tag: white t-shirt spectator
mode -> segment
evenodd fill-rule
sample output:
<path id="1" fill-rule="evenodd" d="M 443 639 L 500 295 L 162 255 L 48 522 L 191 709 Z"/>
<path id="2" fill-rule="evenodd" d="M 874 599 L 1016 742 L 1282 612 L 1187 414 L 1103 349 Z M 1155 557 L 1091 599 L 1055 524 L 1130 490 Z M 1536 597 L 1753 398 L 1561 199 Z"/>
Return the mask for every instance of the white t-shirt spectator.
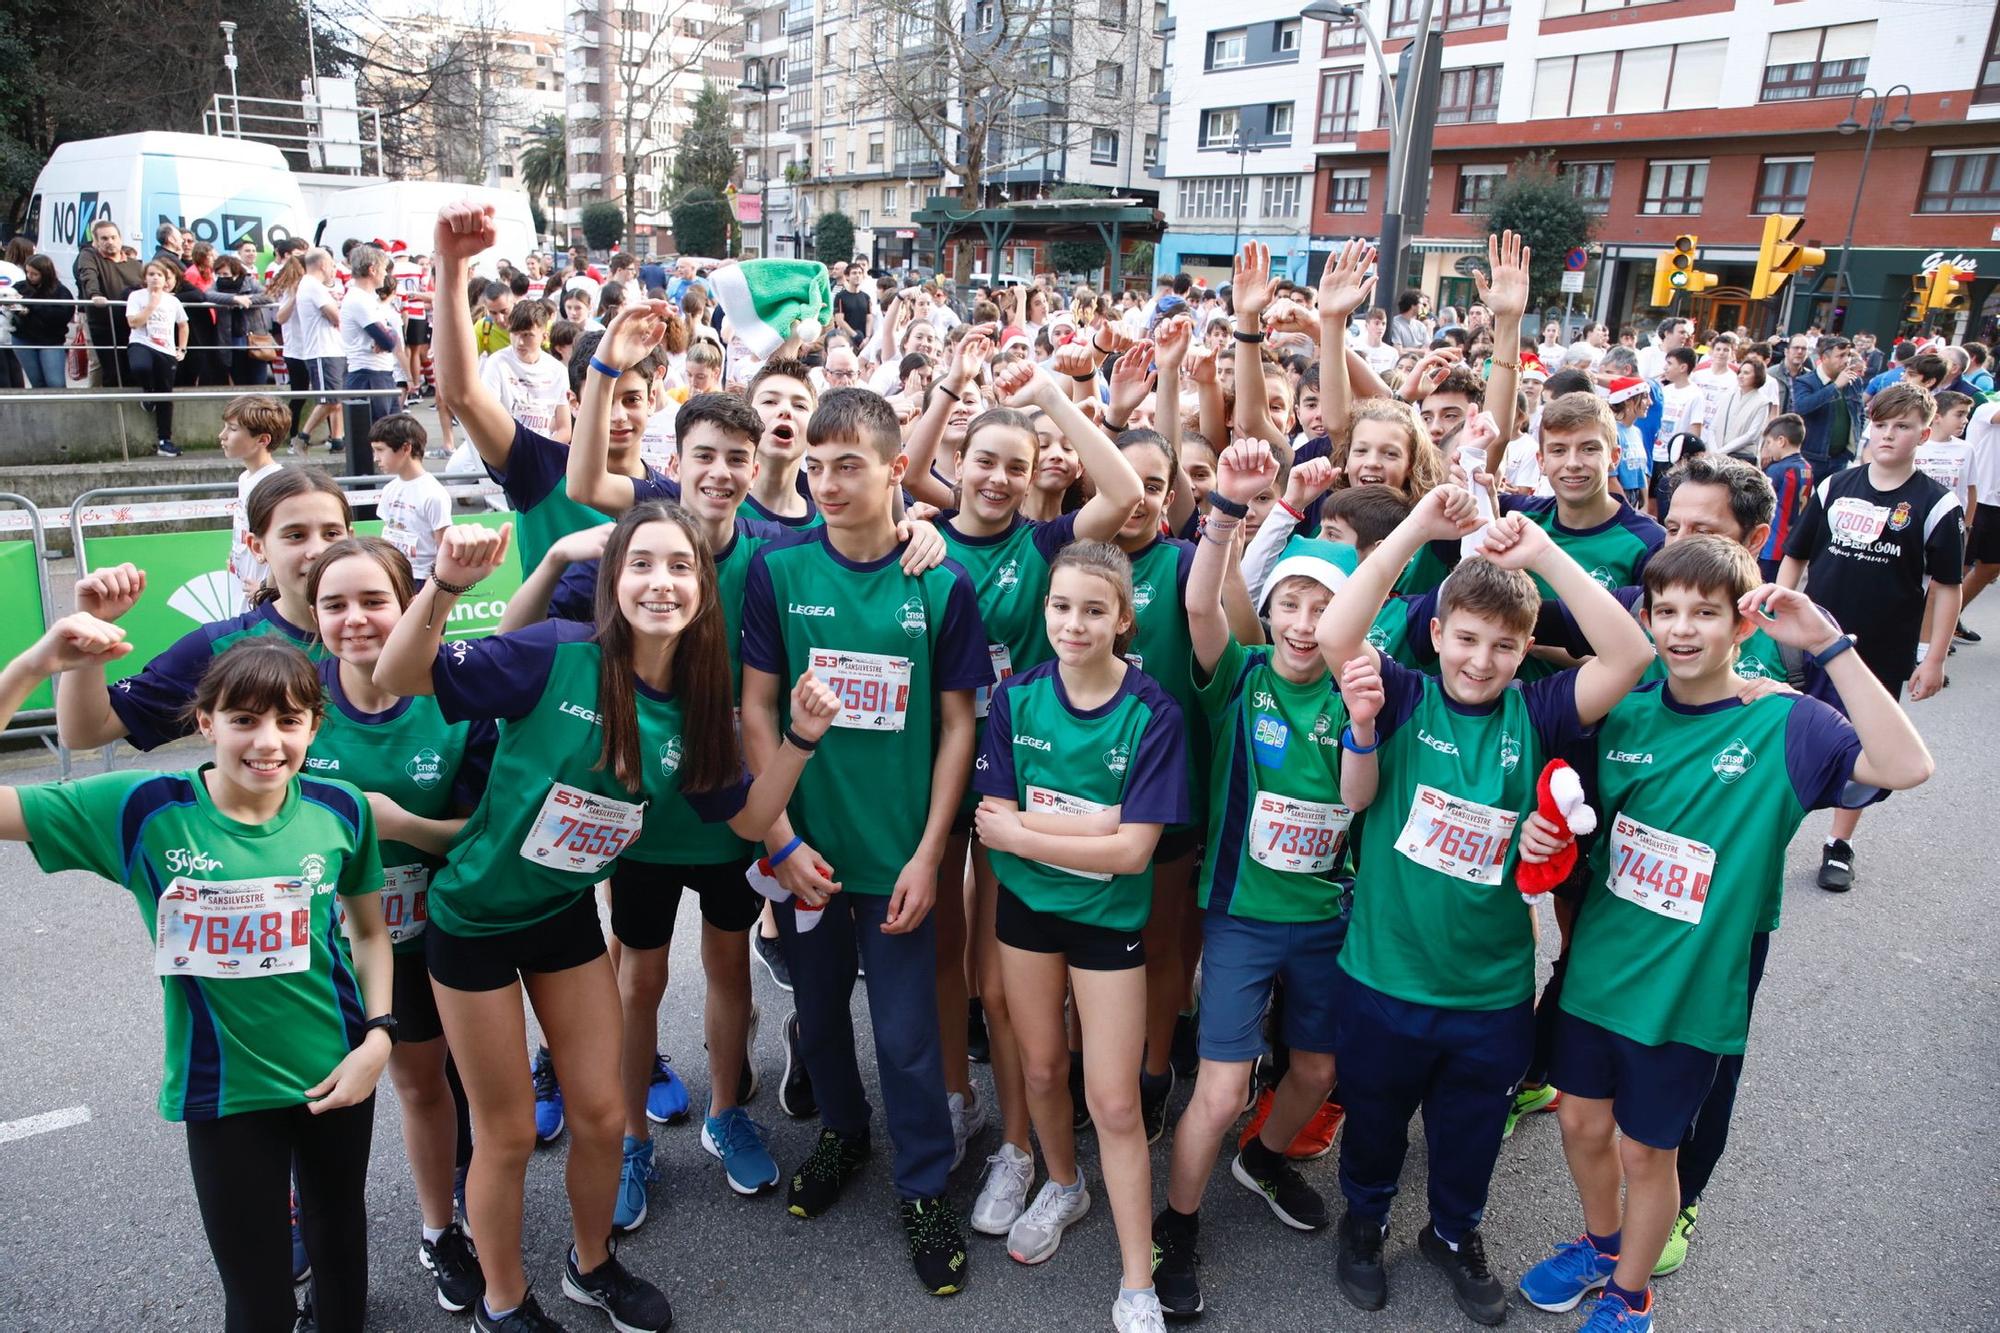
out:
<path id="1" fill-rule="evenodd" d="M 1973 450 L 1964 437 L 1947 440 L 1930 440 L 1919 446 L 1913 460 L 1916 467 L 1941 485 L 1954 491 L 1962 507 L 1966 501 Z"/>
<path id="2" fill-rule="evenodd" d="M 1676 386 L 1663 381 L 1659 385 L 1662 407 L 1662 413 L 1654 445 L 1653 460 L 1656 464 L 1668 461 L 1671 438 L 1677 433 L 1694 431 L 1710 419 L 1706 396 L 1700 388 L 1692 383 Z"/>
<path id="3" fill-rule="evenodd" d="M 130 294 L 127 299 L 127 317 L 131 324 L 129 344 L 143 346 L 171 356 L 176 351 L 175 326 L 188 323 L 186 311 L 179 299 L 170 293 L 162 293 L 158 304 L 142 325 L 138 321 L 152 299 L 152 293 L 143 288 Z"/>
<path id="4" fill-rule="evenodd" d="M 1647 380 L 1658 381 L 1663 376 L 1666 359 L 1666 350 L 1656 342 L 1650 342 L 1638 351 L 1636 357 L 1638 376 Z"/>
<path id="5" fill-rule="evenodd" d="M 1372 347 L 1362 343 L 1349 344 L 1360 352 L 1372 370 L 1379 375 L 1385 374 L 1395 366 L 1401 355 L 1402 350 L 1386 340 L 1380 344 Z"/>
<path id="6" fill-rule="evenodd" d="M 1966 472 L 1966 480 L 1978 490 L 1978 504 L 1981 509 L 1992 507 L 2000 508 L 2000 400 L 1976 407 L 1968 423 L 1964 437 L 1971 450 Z"/>
<path id="7" fill-rule="evenodd" d="M 480 372 L 483 383 L 495 394 L 517 423 L 544 435 L 551 434 L 559 407 L 566 401 L 568 386 L 567 368 L 552 354 L 545 351 L 532 363 L 524 361 L 511 345 L 487 357 Z"/>
<path id="8" fill-rule="evenodd" d="M 251 592 L 262 584 L 268 573 L 268 565 L 249 551 L 246 538 L 248 531 L 247 512 L 248 500 L 256 485 L 267 477 L 282 470 L 282 464 L 274 462 L 253 472 L 246 468 L 237 479 L 238 504 L 232 519 L 232 539 L 228 569 L 244 592 L 246 603 Z"/>
<path id="9" fill-rule="evenodd" d="M 390 478 L 383 487 L 378 511 L 382 522 L 382 537 L 409 559 L 414 577 L 420 581 L 430 578 L 438 548 L 437 532 L 451 523 L 452 502 L 449 493 L 436 477 L 427 472 L 414 479 Z"/>
<path id="10" fill-rule="evenodd" d="M 392 371 L 397 363 L 394 351 L 380 348 L 367 331 L 370 326 L 382 325 L 393 331 L 399 331 L 401 321 L 375 293 L 358 285 L 349 288 L 341 306 L 340 334 L 342 350 L 349 371 Z"/>
<path id="11" fill-rule="evenodd" d="M 1690 384 L 1699 389 L 1705 400 L 1704 419 L 1713 421 L 1718 417 L 1724 400 L 1738 388 L 1740 383 L 1735 368 L 1726 369 L 1697 369 L 1689 378 Z"/>
<path id="12" fill-rule="evenodd" d="M 1596 347 L 1586 341 L 1580 340 L 1569 345 L 1565 354 L 1565 360 L 1577 357 L 1587 358 L 1587 365 L 1594 368 L 1609 349 L 1608 347 Z"/>
<path id="13" fill-rule="evenodd" d="M 1553 495 L 1553 489 L 1539 465 L 1538 452 L 1539 442 L 1534 434 L 1519 436 L 1508 444 L 1501 465 L 1501 479 L 1505 486 L 1518 493 L 1518 488 L 1531 488 L 1533 494 L 1544 496 Z"/>
<path id="14" fill-rule="evenodd" d="M 285 354 L 292 359 L 309 360 L 337 357 L 343 355 L 339 326 L 324 315 L 325 308 L 338 306 L 328 286 L 309 275 L 301 279 L 295 291 L 294 318 L 285 331 Z"/>

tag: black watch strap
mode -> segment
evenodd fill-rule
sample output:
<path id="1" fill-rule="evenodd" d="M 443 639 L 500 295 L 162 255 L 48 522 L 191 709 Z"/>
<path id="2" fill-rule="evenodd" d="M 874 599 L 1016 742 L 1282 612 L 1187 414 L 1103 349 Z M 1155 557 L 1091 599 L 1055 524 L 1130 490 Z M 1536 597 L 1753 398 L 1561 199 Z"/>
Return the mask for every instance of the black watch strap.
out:
<path id="1" fill-rule="evenodd" d="M 364 1024 L 364 1032 L 380 1029 L 386 1032 L 393 1044 L 399 1041 L 399 1020 L 392 1014 L 383 1014 L 367 1020 Z"/>

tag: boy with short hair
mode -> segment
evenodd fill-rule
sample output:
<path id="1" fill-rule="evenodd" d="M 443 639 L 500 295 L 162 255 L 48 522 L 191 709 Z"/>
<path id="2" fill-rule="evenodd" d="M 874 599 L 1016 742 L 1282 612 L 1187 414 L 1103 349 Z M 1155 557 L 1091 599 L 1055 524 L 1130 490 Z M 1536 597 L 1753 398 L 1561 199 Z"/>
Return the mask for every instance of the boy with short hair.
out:
<path id="1" fill-rule="evenodd" d="M 1968 467 L 1972 450 L 1964 435 L 1974 402 L 1968 394 L 1942 390 L 1935 394 L 1936 414 L 1929 438 L 1916 451 L 1914 462 L 1917 468 L 1953 492 L 1968 514 Z"/>
<path id="2" fill-rule="evenodd" d="M 1571 747 L 1631 689 L 1653 656 L 1644 634 L 1604 588 L 1527 514 L 1510 514 L 1487 526 L 1481 554 L 1464 560 L 1440 588 L 1431 634 L 1439 656 L 1437 676 L 1420 674 L 1382 656 L 1365 638 L 1401 570 L 1426 541 L 1459 539 L 1482 526 L 1473 496 L 1453 485 L 1434 489 L 1352 575 L 1320 621 L 1316 638 L 1330 668 L 1364 657 L 1379 669 L 1384 699 L 1378 718 L 1353 723 L 1342 736 L 1341 799 L 1350 810 L 1380 806 L 1361 826 L 1357 878 L 1370 887 L 1356 899 L 1333 983 L 1343 1020 L 1337 1056 L 1347 1117 L 1339 1178 L 1349 1209 L 1341 1224 L 1336 1276 L 1346 1298 L 1361 1309 L 1380 1309 L 1388 1298 L 1381 1251 L 1414 1111 L 1423 1108 L 1429 1151 L 1430 1218 L 1419 1248 L 1450 1276 L 1460 1309 L 1481 1323 L 1498 1324 L 1506 1313 L 1506 1293 L 1489 1269 L 1478 1229 L 1513 1092 L 1533 1050 L 1536 932 L 1508 887 L 1515 857 L 1514 827 L 1534 805 L 1537 778 L 1547 757 Z M 1530 647 L 1542 599 L 1527 570 L 1571 607 L 1596 653 L 1581 666 L 1522 686 L 1513 680 Z M 1551 472 L 1571 495 L 1588 494 L 1578 478 L 1594 472 L 1601 495 L 1607 442 L 1598 418 L 1565 432 Z M 1572 439 L 1595 453 L 1569 458 Z"/>
<path id="3" fill-rule="evenodd" d="M 1859 638 L 1861 659 L 1898 701 L 1907 682 L 1913 702 L 1930 698 L 1942 688 L 1945 663 L 1960 608 L 1965 515 L 1956 495 L 1916 468 L 1913 456 L 1928 437 L 1936 405 L 1928 392 L 1907 382 L 1889 386 L 1869 403 L 1871 463 L 1833 473 L 1815 488 L 1788 541 L 1778 583 L 1792 589 L 1809 578 L 1813 600 Z M 1853 838 L 1860 811 L 1840 809 L 1834 815 L 1818 879 L 1821 888 L 1843 893 L 1853 886 Z M 1919 665 L 1919 644 L 1927 649 Z"/>
<path id="4" fill-rule="evenodd" d="M 546 352 L 542 344 L 550 322 L 549 306 L 539 301 L 523 301 L 515 306 L 507 321 L 509 344 L 486 358 L 479 369 L 482 381 L 519 425 L 559 442 L 567 443 L 571 429 L 568 379 L 564 362 Z"/>
<path id="5" fill-rule="evenodd" d="M 865 966 L 877 1061 L 896 1154 L 893 1171 L 913 1260 L 926 1291 L 945 1296 L 964 1289 L 968 1262 L 959 1221 L 943 1196 L 956 1149 L 944 1087 L 935 992 L 936 946 L 930 916 L 940 858 L 973 761 L 974 690 L 991 682 L 992 664 L 971 581 L 954 563 L 913 576 L 899 567 L 894 508 L 905 464 L 895 412 L 881 396 L 858 388 L 830 392 L 807 423 L 807 471 L 823 526 L 753 556 L 744 590 L 742 724 L 747 761 L 756 769 L 777 749 L 782 725 L 780 682 L 809 669 L 840 695 L 845 707 L 820 745 L 819 779 L 802 784 L 766 840 L 772 875 L 807 908 L 824 907 L 816 928 L 801 932 L 793 910 L 775 912 L 796 993 L 802 1048 L 824 1123 L 817 1146 L 790 1179 L 788 1207 L 795 1216 L 815 1217 L 829 1209 L 869 1155 L 869 1110 L 859 1076 L 849 1010 L 857 959 Z M 794 420 L 787 402 L 764 420 L 766 438 Z"/>
<path id="6" fill-rule="evenodd" d="M 804 474 L 808 423 L 819 401 L 806 364 L 781 354 L 766 361 L 750 381 L 746 397 L 765 425 L 758 443 L 759 473 L 744 503 L 756 517 L 795 528 L 818 526 L 820 519 Z"/>
<path id="7" fill-rule="evenodd" d="M 1675 1161 L 1724 1058 L 1744 1050 L 1749 1023 L 1753 943 L 1782 893 L 1786 847 L 1809 809 L 1853 807 L 1926 781 L 1934 766 L 1917 731 L 1839 631 L 1801 592 L 1760 583 L 1748 551 L 1726 538 L 1700 535 L 1669 545 L 1646 570 L 1644 603 L 1666 679 L 1635 691 L 1611 709 L 1595 737 L 1598 806 L 1608 821 L 1591 855 L 1587 908 L 1578 912 L 1560 1006 L 1552 1077 L 1566 1092 L 1559 1110 L 1566 1154 L 1583 1204 L 1585 1233 L 1522 1276 L 1520 1292 L 1539 1309 L 1567 1311 L 1598 1287 L 1605 1291 L 1584 1327 L 1649 1333 L 1654 1323 L 1650 1278 L 1682 1203 Z M 1815 698 L 1780 692 L 1742 703 L 1734 662 L 1738 644 L 1757 630 L 1814 661 L 1838 689 L 1852 723 Z M 1530 841 L 1546 839 L 1553 830 L 1532 816 Z"/>
<path id="8" fill-rule="evenodd" d="M 518 299 L 508 284 L 489 280 L 480 292 L 480 302 L 484 310 L 474 325 L 475 342 L 482 359 L 506 349 L 510 344 L 511 317 Z M 458 290 L 456 286 L 447 290 Z"/>
<path id="9" fill-rule="evenodd" d="M 217 440 L 224 457 L 241 464 L 243 471 L 237 480 L 238 498 L 232 517 L 232 536 L 228 567 L 247 605 L 268 574 L 268 565 L 251 552 L 246 542 L 248 498 L 258 483 L 281 468 L 270 453 L 275 439 L 290 429 L 290 410 L 276 399 L 263 395 L 242 395 L 226 403 Z"/>
<path id="10" fill-rule="evenodd" d="M 430 577 L 438 549 L 451 524 L 452 500 L 444 485 L 423 467 L 428 436 L 419 420 L 408 413 L 395 413 L 372 424 L 369 437 L 375 470 L 390 477 L 382 489 L 378 511 L 382 524 L 382 537 L 406 556 L 418 586 Z"/>
<path id="11" fill-rule="evenodd" d="M 1775 506 L 1768 536 L 1757 553 L 1761 576 L 1768 582 L 1776 582 L 1791 529 L 1803 513 L 1812 488 L 1811 468 L 1801 452 L 1806 434 L 1803 419 L 1793 412 L 1775 417 L 1765 429 L 1760 445 L 1760 465 L 1775 494 Z"/>

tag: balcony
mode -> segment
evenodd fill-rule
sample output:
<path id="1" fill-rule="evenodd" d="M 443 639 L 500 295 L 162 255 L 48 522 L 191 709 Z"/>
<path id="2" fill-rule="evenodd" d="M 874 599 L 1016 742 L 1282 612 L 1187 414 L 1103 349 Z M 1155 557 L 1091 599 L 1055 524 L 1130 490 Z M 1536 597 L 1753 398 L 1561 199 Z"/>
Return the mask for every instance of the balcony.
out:
<path id="1" fill-rule="evenodd" d="M 595 85 L 601 84 L 603 74 L 602 67 L 584 65 L 572 67 L 567 74 L 567 80 L 572 86 Z"/>
<path id="2" fill-rule="evenodd" d="M 940 177 L 944 174 L 943 165 L 933 150 L 925 146 L 908 150 L 900 150 L 894 154 L 892 175 L 911 179 Z"/>
<path id="3" fill-rule="evenodd" d="M 575 172 L 568 173 L 567 182 L 570 189 L 576 191 L 588 191 L 600 188 L 605 180 L 602 172 Z"/>
<path id="4" fill-rule="evenodd" d="M 601 121 L 603 117 L 602 104 L 594 100 L 580 99 L 568 101 L 566 109 L 569 119 L 574 122 L 583 123 Z"/>
<path id="5" fill-rule="evenodd" d="M 786 68 L 786 87 L 796 88 L 810 83 L 812 78 L 812 63 L 809 59 L 788 61 Z"/>
<path id="6" fill-rule="evenodd" d="M 787 35 L 810 30 L 814 21 L 814 9 L 811 3 L 788 6 L 785 17 Z"/>
<path id="7" fill-rule="evenodd" d="M 567 143 L 568 151 L 573 154 L 593 154 L 601 151 L 601 138 L 595 134 L 586 136 L 572 136 Z"/>

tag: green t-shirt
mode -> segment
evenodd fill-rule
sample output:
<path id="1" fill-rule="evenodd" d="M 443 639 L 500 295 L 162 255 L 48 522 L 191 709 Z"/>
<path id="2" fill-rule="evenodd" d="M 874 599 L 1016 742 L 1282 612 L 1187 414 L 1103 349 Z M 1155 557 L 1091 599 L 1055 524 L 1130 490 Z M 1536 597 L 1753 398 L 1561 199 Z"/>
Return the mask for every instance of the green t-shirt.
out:
<path id="1" fill-rule="evenodd" d="M 1393 589 L 1396 594 L 1408 596 L 1432 592 L 1445 580 L 1457 563 L 1458 545 L 1456 541 L 1427 542 L 1421 546 L 1399 577 Z"/>
<path id="2" fill-rule="evenodd" d="M 568 446 L 517 423 L 505 470 L 487 467 L 488 474 L 498 483 L 515 512 L 513 541 L 518 550 L 522 573 L 531 575 L 551 546 L 564 536 L 609 522 L 612 516 L 573 500 L 567 491 Z M 634 478 L 639 499 L 651 492 L 678 499 L 679 487 L 647 464 L 642 477 Z"/>
<path id="3" fill-rule="evenodd" d="M 1412 595 L 1391 595 L 1375 618 L 1366 637 L 1368 642 L 1386 657 L 1412 669 L 1434 671 L 1436 656 L 1430 637 L 1430 621 L 1434 614 L 1436 601 L 1434 593 Z"/>
<path id="4" fill-rule="evenodd" d="M 275 599 L 254 606 L 237 616 L 204 625 L 181 637 L 137 672 L 111 683 L 109 694 L 110 708 L 125 726 L 130 743 L 139 750 L 149 751 L 194 731 L 186 708 L 193 700 L 202 677 L 216 657 L 245 638 L 276 637 L 292 643 L 317 663 L 328 656 L 316 633 L 291 624 L 279 614 Z"/>
<path id="5" fill-rule="evenodd" d="M 668 798 L 682 794 L 677 777 L 685 754 L 680 700 L 633 678 L 642 770 L 641 791 L 629 791 L 599 759 L 603 741 L 598 707 L 600 653 L 592 627 L 567 621 L 546 621 L 514 633 L 443 644 L 431 674 L 437 702 L 446 721 L 497 720 L 498 737 L 487 790 L 447 854 L 446 864 L 433 878 L 428 904 L 433 924 L 453 935 L 477 937 L 524 929 L 563 911 L 606 877 L 611 863 L 624 853 L 655 862 L 675 859 L 657 811 Z M 741 810 L 750 784 L 742 777 L 714 792 L 684 796 L 705 820 L 727 820 Z"/>
<path id="6" fill-rule="evenodd" d="M 1383 658 L 1381 667 L 1386 698 L 1378 723 L 1379 792 L 1361 823 L 1356 889 L 1340 966 L 1358 981 L 1401 1000 L 1451 1009 L 1498 1010 L 1529 1001 L 1534 995 L 1536 938 L 1532 918 L 1514 886 L 1518 819 L 1534 808 L 1536 779 L 1547 758 L 1580 739 L 1573 669 L 1530 685 L 1511 684 L 1490 704 L 1474 707 L 1452 701 L 1440 681 Z"/>
<path id="7" fill-rule="evenodd" d="M 1185 741 L 1179 707 L 1145 674 L 1129 667 L 1113 698 L 1085 712 L 1069 702 L 1057 663 L 1049 662 L 1011 676 L 995 688 L 987 738 L 976 765 L 973 786 L 978 793 L 1012 800 L 1024 811 L 1077 814 L 1119 806 L 1121 823 L 1170 825 L 1186 821 Z M 1121 875 L 1072 870 L 996 851 L 991 854 L 996 878 L 1032 909 L 1084 924 L 1125 932 L 1141 930 L 1149 918 L 1153 894 L 1151 870 Z"/>
<path id="8" fill-rule="evenodd" d="M 365 797 L 345 782 L 295 778 L 275 819 L 260 825 L 243 824 L 219 812 L 207 791 L 205 766 L 187 773 L 110 772 L 72 782 L 18 788 L 30 848 L 44 873 L 81 869 L 123 885 L 135 898 L 154 942 L 164 1006 L 164 1073 L 157 1107 L 167 1120 L 211 1120 L 244 1112 L 297 1106 L 364 1039 L 365 1006 L 333 900 L 377 892 L 383 881 L 374 825 Z"/>
<path id="9" fill-rule="evenodd" d="M 1655 521 L 1620 500 L 1617 511 L 1607 520 L 1586 529 L 1571 529 L 1560 522 L 1557 500 L 1551 496 L 1501 496 L 1502 513 L 1520 512 L 1549 532 L 1552 541 L 1608 591 L 1639 583 L 1645 564 L 1666 539 L 1664 529 Z M 1543 579 L 1530 573 L 1543 598 L 1554 599 L 1555 593 Z"/>
<path id="10" fill-rule="evenodd" d="M 971 580 L 953 561 L 913 577 L 900 569 L 901 545 L 865 564 L 847 559 L 834 548 L 828 528 L 803 529 L 792 545 L 768 545 L 753 556 L 744 592 L 742 663 L 777 677 L 780 723 L 787 721 L 791 686 L 809 670 L 841 697 L 843 706 L 796 786 L 788 811 L 796 833 L 820 854 L 846 892 L 888 894 L 921 840 L 928 817 L 939 728 L 938 694 L 949 691 L 975 691 L 992 681 L 992 666 Z"/>
<path id="11" fill-rule="evenodd" d="M 1340 801 L 1340 733 L 1347 724 L 1347 710 L 1329 672 L 1304 685 L 1287 680 L 1272 667 L 1270 647 L 1247 648 L 1232 638 L 1199 695 L 1214 741 L 1206 853 L 1198 892 L 1203 909 L 1266 922 L 1320 922 L 1340 914 L 1340 888 L 1332 879 L 1345 866 L 1351 813 Z"/>
<path id="12" fill-rule="evenodd" d="M 1209 746 L 1204 713 L 1198 698 L 1193 677 L 1193 655 L 1185 603 L 1186 586 L 1196 552 L 1194 543 L 1161 537 L 1132 557 L 1136 633 L 1125 654 L 1128 661 L 1150 675 L 1180 707 L 1188 734 L 1189 819 L 1173 832 L 1204 823 Z"/>
<path id="13" fill-rule="evenodd" d="M 1562 1009 L 1643 1044 L 1683 1043 L 1725 1055 L 1744 1051 L 1749 1022 L 1748 971 L 1751 942 L 1782 892 L 1786 848 L 1808 810 L 1842 803 L 1860 752 L 1859 736 L 1835 710 L 1808 696 L 1774 694 L 1747 706 L 1732 698 L 1704 708 L 1677 704 L 1661 685 L 1645 685 L 1620 702 L 1603 721 L 1594 742 L 1599 771 L 1595 799 L 1601 825 L 1591 857 L 1587 897 L 1577 913 L 1561 1002 Z"/>

